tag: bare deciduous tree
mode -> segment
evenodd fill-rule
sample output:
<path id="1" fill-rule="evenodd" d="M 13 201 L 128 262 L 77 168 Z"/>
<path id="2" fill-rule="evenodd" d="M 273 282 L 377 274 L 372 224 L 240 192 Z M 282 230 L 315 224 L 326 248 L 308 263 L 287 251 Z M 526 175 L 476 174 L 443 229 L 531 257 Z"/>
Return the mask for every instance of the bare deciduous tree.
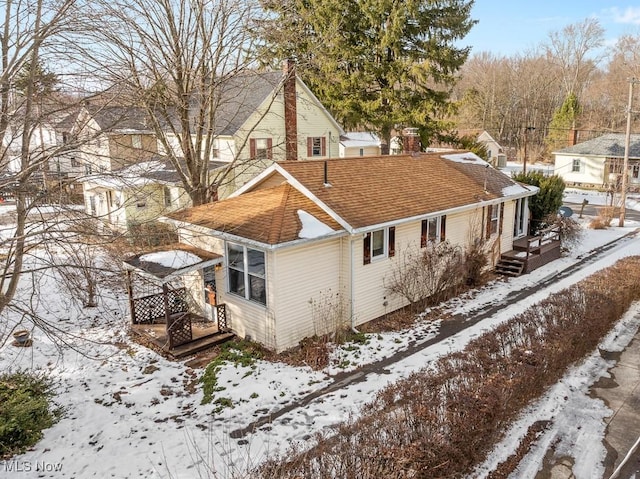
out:
<path id="1" fill-rule="evenodd" d="M 0 314 L 4 311 L 15 295 L 23 268 L 26 254 L 32 249 L 40 237 L 41 229 L 30 228 L 27 221 L 28 214 L 40 205 L 44 197 L 44 184 L 38 175 L 46 175 L 48 163 L 71 148 L 71 144 L 62 145 L 54 141 L 47 143 L 42 136 L 42 124 L 54 125 L 70 112 L 70 101 L 54 88 L 57 79 L 46 67 L 48 61 L 54 61 L 58 54 L 58 44 L 65 32 L 73 28 L 73 21 L 77 13 L 77 0 L 7 0 L 3 6 L 3 14 L 0 18 L 0 51 L 2 66 L 0 73 L 0 173 L 4 173 L 0 182 L 0 190 L 10 190 L 16 202 L 15 229 L 10 237 L 1 242 L 5 260 L 0 279 Z M 7 169 L 11 163 L 16 174 L 8 175 Z"/>
<path id="2" fill-rule="evenodd" d="M 93 4 L 93 13 L 110 27 L 87 32 L 96 41 L 97 47 L 91 54 L 100 68 L 105 82 L 118 85 L 119 90 L 129 97 L 125 100 L 146 110 L 150 124 L 163 150 L 175 168 L 194 205 L 203 204 L 216 198 L 216 189 L 229 179 L 236 164 L 233 160 L 224 170 L 211 174 L 209 163 L 215 156 L 217 134 L 236 125 L 237 118 L 229 116 L 229 111 L 242 111 L 241 97 L 230 98 L 228 90 L 233 80 L 251 72 L 253 45 L 250 33 L 252 23 L 259 10 L 252 0 L 233 1 L 223 0 L 213 2 L 206 0 L 181 1 L 163 0 L 101 1 Z M 244 146 L 236 145 L 235 160 Z"/>

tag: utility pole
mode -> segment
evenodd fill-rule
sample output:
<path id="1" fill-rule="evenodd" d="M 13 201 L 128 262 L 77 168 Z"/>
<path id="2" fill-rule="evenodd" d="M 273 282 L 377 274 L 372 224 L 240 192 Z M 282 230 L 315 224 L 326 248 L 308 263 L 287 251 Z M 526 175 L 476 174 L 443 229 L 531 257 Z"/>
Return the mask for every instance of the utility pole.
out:
<path id="1" fill-rule="evenodd" d="M 626 199 L 628 184 L 628 168 L 629 160 L 630 138 L 631 132 L 632 110 L 633 92 L 634 84 L 639 81 L 635 78 L 631 78 L 629 81 L 629 94 L 627 110 L 627 119 L 625 139 L 625 144 L 622 175 L 621 188 L 621 202 L 619 222 L 619 228 L 624 226 L 626 203 Z"/>
<path id="2" fill-rule="evenodd" d="M 527 170 L 528 142 L 529 133 L 536 129 L 532 126 L 526 126 L 524 130 L 524 147 L 523 168 L 523 174 L 526 174 Z"/>

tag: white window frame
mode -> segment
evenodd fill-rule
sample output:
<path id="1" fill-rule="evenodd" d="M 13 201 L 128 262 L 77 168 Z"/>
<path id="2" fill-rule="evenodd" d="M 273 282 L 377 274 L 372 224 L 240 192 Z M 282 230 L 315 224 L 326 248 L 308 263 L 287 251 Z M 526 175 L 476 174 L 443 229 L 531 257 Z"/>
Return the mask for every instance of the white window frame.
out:
<path id="1" fill-rule="evenodd" d="M 268 160 L 269 156 L 268 138 L 255 138 L 255 159 L 262 160 Z"/>
<path id="2" fill-rule="evenodd" d="M 526 197 L 515 200 L 515 206 L 514 229 L 514 238 L 519 238 L 525 236 L 526 234 L 527 213 L 528 209 L 527 198 Z"/>
<path id="3" fill-rule="evenodd" d="M 574 173 L 578 173 L 582 171 L 582 160 L 580 159 L 572 159 L 572 168 L 571 172 Z"/>
<path id="4" fill-rule="evenodd" d="M 371 231 L 371 242 L 370 246 L 371 262 L 386 258 L 388 257 L 388 239 L 389 235 L 388 232 L 388 228 L 384 228 L 377 230 Z M 382 234 L 383 245 L 382 246 L 382 250 L 379 254 L 374 254 L 374 238 L 377 234 Z"/>
<path id="5" fill-rule="evenodd" d="M 443 240 L 441 239 L 442 227 L 442 219 L 444 215 L 440 216 L 422 219 L 426 222 L 426 242 L 427 244 L 431 242 L 439 243 Z M 431 231 L 431 222 L 435 222 L 435 235 L 432 236 L 430 233 Z M 422 237 L 422 230 L 421 232 L 420 232 Z M 422 222 L 421 227 L 422 229 Z"/>
<path id="6" fill-rule="evenodd" d="M 491 216 L 489 220 L 491 224 L 490 227 L 490 231 L 491 235 L 497 234 L 499 231 L 500 211 L 502 207 L 502 204 L 495 204 L 491 206 Z"/>
<path id="7" fill-rule="evenodd" d="M 167 186 L 163 186 L 164 205 L 165 207 L 169 207 L 172 205 L 173 201 L 171 192 L 171 188 Z"/>
<path id="8" fill-rule="evenodd" d="M 132 136 L 132 147 L 135 149 L 142 149 L 142 136 L 139 134 L 135 134 L 133 135 Z"/>
<path id="9" fill-rule="evenodd" d="M 266 270 L 266 253 L 262 250 L 248 247 L 239 243 L 227 242 L 226 247 L 227 285 L 227 290 L 230 294 L 261 305 L 266 306 L 267 297 Z M 249 255 L 249 251 L 253 251 L 263 254 L 263 259 L 264 273 L 250 272 Z M 252 298 L 251 277 L 263 280 L 264 302 L 253 297 Z M 233 267 L 229 262 L 230 256 L 230 245 L 238 249 L 242 249 L 242 269 L 238 267 Z M 243 293 L 234 290 L 231 280 L 231 271 L 242 272 L 243 284 Z"/>

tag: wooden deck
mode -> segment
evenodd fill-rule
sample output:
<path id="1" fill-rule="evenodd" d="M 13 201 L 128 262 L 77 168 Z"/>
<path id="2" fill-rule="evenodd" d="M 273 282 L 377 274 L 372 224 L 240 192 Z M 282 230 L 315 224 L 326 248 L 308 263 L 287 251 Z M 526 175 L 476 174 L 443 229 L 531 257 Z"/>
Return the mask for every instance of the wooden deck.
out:
<path id="1" fill-rule="evenodd" d="M 538 235 L 521 238 L 513 241 L 513 250 L 503 253 L 495 269 L 497 273 L 509 276 L 517 276 L 528 273 L 544 265 L 561 257 L 561 244 L 559 232 L 558 228 L 549 228 L 540 231 Z"/>
<path id="2" fill-rule="evenodd" d="M 196 353 L 227 341 L 234 337 L 232 333 L 224 331 L 220 331 L 214 322 L 206 322 L 194 321 L 192 324 L 192 340 L 187 343 L 177 346 L 172 349 L 169 346 L 169 339 L 166 330 L 166 324 L 131 324 L 131 332 L 138 336 L 146 344 L 164 354 L 174 358 L 182 358 Z"/>

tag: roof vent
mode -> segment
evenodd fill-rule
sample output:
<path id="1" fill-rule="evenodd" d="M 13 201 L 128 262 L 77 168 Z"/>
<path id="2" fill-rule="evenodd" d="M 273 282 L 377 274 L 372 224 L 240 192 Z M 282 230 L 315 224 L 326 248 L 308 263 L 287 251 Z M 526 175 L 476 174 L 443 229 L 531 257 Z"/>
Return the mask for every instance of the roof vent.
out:
<path id="1" fill-rule="evenodd" d="M 328 176 L 328 163 L 325 159 L 324 164 L 324 186 L 326 187 L 330 187 L 332 186 L 329 181 Z"/>

